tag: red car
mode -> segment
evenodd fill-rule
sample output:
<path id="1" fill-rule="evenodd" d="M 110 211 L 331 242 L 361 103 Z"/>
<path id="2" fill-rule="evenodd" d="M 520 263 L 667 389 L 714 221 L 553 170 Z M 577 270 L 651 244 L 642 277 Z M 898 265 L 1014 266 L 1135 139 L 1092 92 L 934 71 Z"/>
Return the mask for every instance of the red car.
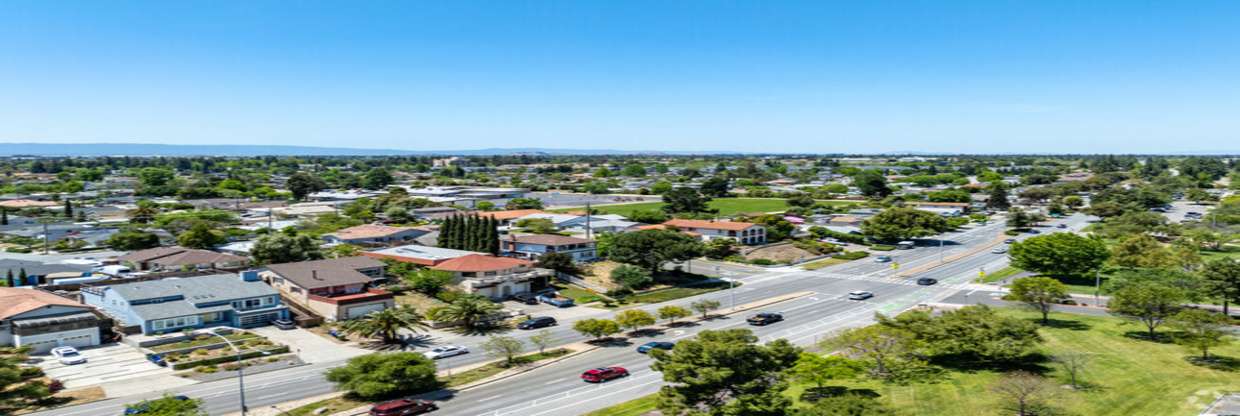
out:
<path id="1" fill-rule="evenodd" d="M 612 379 L 629 376 L 629 372 L 625 368 L 619 367 L 602 367 L 588 370 L 580 376 L 586 382 L 601 383 Z"/>
<path id="2" fill-rule="evenodd" d="M 417 415 L 433 411 L 438 409 L 437 405 L 432 402 L 424 400 L 404 399 L 399 399 L 377 404 L 372 407 L 369 412 L 369 416 L 400 416 Z"/>

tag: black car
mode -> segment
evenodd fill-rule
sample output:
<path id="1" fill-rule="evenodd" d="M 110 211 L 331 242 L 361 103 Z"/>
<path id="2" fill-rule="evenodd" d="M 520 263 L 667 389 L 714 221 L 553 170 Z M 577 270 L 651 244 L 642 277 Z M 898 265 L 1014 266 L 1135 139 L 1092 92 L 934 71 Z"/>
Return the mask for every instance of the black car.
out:
<path id="1" fill-rule="evenodd" d="M 285 319 L 280 319 L 278 320 L 272 321 L 272 325 L 280 329 L 285 330 L 295 329 L 297 327 L 294 321 Z"/>
<path id="2" fill-rule="evenodd" d="M 539 304 L 538 295 L 533 293 L 527 292 L 512 295 L 511 299 L 518 302 L 529 305 L 535 305 Z"/>
<path id="3" fill-rule="evenodd" d="M 1009 238 L 1004 241 L 1005 244 L 1012 244 L 1016 242 L 1018 240 Z"/>
<path id="4" fill-rule="evenodd" d="M 939 282 L 936 279 L 923 277 L 924 278 L 918 278 L 916 282 L 918 285 L 927 286 L 933 285 Z"/>
<path id="5" fill-rule="evenodd" d="M 746 319 L 748 324 L 756 326 L 762 326 L 778 322 L 783 320 L 782 314 L 765 312 L 763 313 L 759 313 Z"/>
<path id="6" fill-rule="evenodd" d="M 542 328 L 557 325 L 556 320 L 552 317 L 531 317 L 531 318 L 518 324 L 517 329 L 528 330 Z"/>

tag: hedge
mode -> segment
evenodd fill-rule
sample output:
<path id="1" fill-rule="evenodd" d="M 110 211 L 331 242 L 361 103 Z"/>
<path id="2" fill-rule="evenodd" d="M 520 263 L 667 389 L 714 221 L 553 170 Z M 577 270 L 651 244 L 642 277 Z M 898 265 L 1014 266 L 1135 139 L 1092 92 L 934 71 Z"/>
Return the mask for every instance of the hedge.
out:
<path id="1" fill-rule="evenodd" d="M 226 355 L 202 360 L 186 362 L 179 362 L 172 365 L 173 370 L 182 370 L 207 365 L 211 365 L 229 362 L 235 362 L 237 358 L 236 354 L 231 353 Z M 241 353 L 241 360 L 267 355 L 271 355 L 287 353 L 290 350 L 287 344 L 279 347 L 267 350 L 258 350 Z"/>
<path id="2" fill-rule="evenodd" d="M 847 252 L 831 256 L 833 258 L 848 260 L 856 260 L 870 256 L 868 252 L 860 251 L 853 251 L 851 252 Z"/>
<path id="3" fill-rule="evenodd" d="M 875 245 L 870 246 L 870 249 L 878 251 L 891 251 L 896 249 L 896 247 L 895 246 L 879 244 L 875 244 Z"/>

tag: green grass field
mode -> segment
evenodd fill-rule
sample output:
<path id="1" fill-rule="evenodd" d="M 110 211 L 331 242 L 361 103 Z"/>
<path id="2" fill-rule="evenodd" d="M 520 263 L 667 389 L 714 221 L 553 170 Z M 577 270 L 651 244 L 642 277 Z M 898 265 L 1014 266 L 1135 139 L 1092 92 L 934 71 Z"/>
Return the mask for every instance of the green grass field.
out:
<path id="1" fill-rule="evenodd" d="M 1050 402 L 1062 415 L 1165 416 L 1199 414 L 1220 392 L 1240 390 L 1240 369 L 1229 371 L 1198 367 L 1184 360 L 1193 353 L 1178 345 L 1157 343 L 1129 337 L 1126 333 L 1143 330 L 1141 326 L 1118 318 L 1072 315 L 1054 313 L 1055 323 L 1038 331 L 1044 337 L 1043 352 L 1049 355 L 1069 351 L 1089 353 L 1091 357 L 1081 379 L 1091 387 L 1082 390 L 1058 389 Z M 936 380 L 902 385 L 890 385 L 872 381 L 856 381 L 840 384 L 851 388 L 873 390 L 901 416 L 999 415 L 1000 399 L 989 389 L 1001 374 L 990 370 L 962 371 L 950 370 Z M 637 416 L 654 409 L 654 397 L 648 396 L 610 408 L 594 412 L 589 416 Z M 1052 363 L 1043 363 L 1044 375 L 1059 384 L 1066 384 L 1066 374 Z M 1233 340 L 1231 345 L 1215 349 L 1215 354 L 1240 360 L 1240 346 Z M 1034 320 L 1036 313 L 1018 309 L 1001 309 L 1002 313 Z M 798 397 L 806 386 L 795 385 L 786 392 L 791 397 Z"/>
<path id="2" fill-rule="evenodd" d="M 982 283 L 992 283 L 1012 276 L 1022 271 L 1022 270 L 1011 266 L 1007 266 L 994 272 L 985 275 L 982 279 Z"/>
<path id="3" fill-rule="evenodd" d="M 788 208 L 786 200 L 774 198 L 717 198 L 708 203 L 711 208 L 718 209 L 721 216 L 732 216 L 743 213 L 760 213 L 782 211 Z M 665 204 L 661 202 L 646 202 L 640 203 L 598 206 L 592 207 L 602 214 L 617 214 L 626 216 L 636 210 L 658 210 Z M 839 206 L 857 203 L 842 201 L 818 201 L 822 203 Z M 552 211 L 569 211 L 580 208 L 566 208 Z"/>

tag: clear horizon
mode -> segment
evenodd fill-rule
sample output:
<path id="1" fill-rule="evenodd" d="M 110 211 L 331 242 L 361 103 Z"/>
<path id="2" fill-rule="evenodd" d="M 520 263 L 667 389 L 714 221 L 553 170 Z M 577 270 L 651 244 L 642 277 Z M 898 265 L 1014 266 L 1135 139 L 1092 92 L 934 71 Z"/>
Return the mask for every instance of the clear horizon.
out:
<path id="1" fill-rule="evenodd" d="M 7 59 L 0 66 L 0 141 L 52 143 L 247 144 L 418 150 L 537 148 L 666 151 L 806 153 L 1184 153 L 1240 151 L 1240 42 L 1240 3 L 1221 1 L 1182 3 L 1087 2 L 877 2 L 861 4 L 825 2 L 729 3 L 705 2 L 436 2 L 55 2 L 17 1 L 0 4 L 0 51 Z"/>

